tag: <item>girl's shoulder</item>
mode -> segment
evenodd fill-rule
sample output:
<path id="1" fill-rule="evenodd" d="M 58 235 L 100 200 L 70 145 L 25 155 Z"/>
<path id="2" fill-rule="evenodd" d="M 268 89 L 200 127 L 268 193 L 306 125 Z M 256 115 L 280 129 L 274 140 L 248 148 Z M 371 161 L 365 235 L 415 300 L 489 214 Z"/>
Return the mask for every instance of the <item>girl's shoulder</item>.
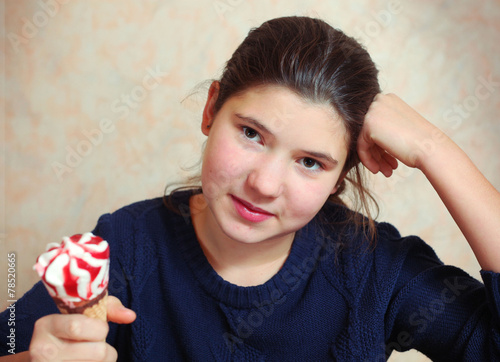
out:
<path id="1" fill-rule="evenodd" d="M 135 275 L 141 274 L 145 266 L 154 266 L 161 248 L 166 248 L 175 237 L 180 227 L 187 229 L 191 228 L 189 212 L 183 205 L 190 203 L 188 194 L 178 195 L 177 205 L 180 207 L 178 212 L 167 206 L 163 197 L 154 198 L 133 203 L 123 207 L 113 212 L 102 215 L 99 219 L 93 233 L 108 241 L 110 246 L 111 264 Z"/>
<path id="2" fill-rule="evenodd" d="M 190 224 L 189 198 L 194 191 L 180 191 L 173 194 L 164 196 L 140 201 L 127 205 L 113 212 L 102 215 L 99 219 L 96 228 L 96 235 L 100 235 L 99 232 L 103 233 L 108 232 L 111 227 L 115 233 L 122 233 L 129 234 L 132 232 L 137 232 L 146 227 L 151 229 L 162 228 L 171 224 L 175 224 L 182 220 L 186 224 Z"/>
<path id="3" fill-rule="evenodd" d="M 420 237 L 413 235 L 402 236 L 398 229 L 392 224 L 388 222 L 378 221 L 373 221 L 374 229 L 373 235 L 368 228 L 369 222 L 367 218 L 343 205 L 330 204 L 325 206 L 314 221 L 316 228 L 316 233 L 323 236 L 334 240 L 338 244 L 337 248 L 348 257 L 373 263 L 375 259 L 386 259 L 388 262 L 403 259 L 410 253 L 414 256 L 418 257 L 424 255 L 426 259 L 430 258 L 434 260 L 438 263 L 441 263 L 432 248 L 424 241 Z"/>
<path id="4" fill-rule="evenodd" d="M 386 222 L 375 222 L 375 235 L 373 240 L 362 228 L 352 222 L 352 217 L 348 214 L 353 212 L 342 205 L 329 205 L 323 212 L 322 219 L 316 223 L 316 235 L 322 239 L 324 245 L 331 245 L 324 250 L 332 250 L 322 262 L 323 271 L 335 286 L 341 286 L 351 294 L 354 294 L 365 288 L 389 291 L 394 291 L 413 278 L 431 268 L 442 265 L 442 263 L 432 248 L 420 238 L 414 235 L 402 236 L 396 227 Z"/>

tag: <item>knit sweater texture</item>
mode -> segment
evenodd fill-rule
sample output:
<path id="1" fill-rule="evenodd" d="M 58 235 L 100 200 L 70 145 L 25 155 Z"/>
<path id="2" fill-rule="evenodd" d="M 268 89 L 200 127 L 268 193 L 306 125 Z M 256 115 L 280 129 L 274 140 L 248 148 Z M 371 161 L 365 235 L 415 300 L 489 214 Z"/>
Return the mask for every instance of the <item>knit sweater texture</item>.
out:
<path id="1" fill-rule="evenodd" d="M 377 224 L 378 237 L 376 247 L 371 249 L 363 235 L 351 227 L 341 226 L 346 210 L 340 206 L 326 206 L 321 222 L 318 216 L 297 233 L 289 256 L 280 271 L 264 284 L 251 287 L 241 287 L 223 280 L 209 264 L 197 240 L 191 221 L 189 207 L 190 192 L 179 192 L 173 198 L 180 211 L 179 215 L 165 207 L 161 198 L 135 203 L 100 218 L 94 233 L 108 240 L 111 254 L 109 293 L 119 298 L 123 304 L 136 312 L 137 318 L 130 326 L 111 323 L 107 341 L 117 349 L 120 361 L 384 361 L 393 350 L 403 351 L 415 348 L 436 361 L 500 361 L 500 288 L 499 274 L 481 270 L 483 284 L 456 267 L 443 265 L 430 247 L 416 236 L 402 237 L 394 227 L 386 223 Z M 28 349 L 35 321 L 45 315 L 59 312 L 40 281 L 15 304 L 15 353 Z M 0 313 L 0 355 L 9 355 L 9 318 L 12 308 Z"/>

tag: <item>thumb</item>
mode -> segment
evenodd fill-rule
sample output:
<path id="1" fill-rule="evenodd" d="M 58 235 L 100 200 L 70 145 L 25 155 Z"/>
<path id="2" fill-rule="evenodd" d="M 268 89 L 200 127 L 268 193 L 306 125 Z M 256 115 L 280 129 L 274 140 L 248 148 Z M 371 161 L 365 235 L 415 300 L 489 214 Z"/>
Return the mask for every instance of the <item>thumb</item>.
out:
<path id="1" fill-rule="evenodd" d="M 108 296 L 107 305 L 107 315 L 108 321 L 121 324 L 127 324 L 131 323 L 136 319 L 136 315 L 134 311 L 123 306 L 123 305 L 119 299 L 113 296 Z"/>

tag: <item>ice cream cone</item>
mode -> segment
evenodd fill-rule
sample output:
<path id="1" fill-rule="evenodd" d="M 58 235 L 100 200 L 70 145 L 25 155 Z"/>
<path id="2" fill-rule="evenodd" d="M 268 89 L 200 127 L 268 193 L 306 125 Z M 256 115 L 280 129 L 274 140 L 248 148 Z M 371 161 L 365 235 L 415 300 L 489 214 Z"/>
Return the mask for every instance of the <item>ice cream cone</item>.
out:
<path id="1" fill-rule="evenodd" d="M 38 257 L 34 267 L 60 311 L 64 314 L 73 314 L 77 313 L 86 315 L 90 317 L 107 321 L 107 302 L 109 274 L 109 244 L 101 238 L 90 233 L 84 234 L 77 234 L 70 237 L 64 237 L 60 244 L 51 243 L 47 246 L 47 250 Z"/>
<path id="2" fill-rule="evenodd" d="M 56 297 L 52 297 L 57 306 L 59 310 L 62 314 L 83 314 L 89 317 L 102 320 L 106 322 L 107 320 L 107 298 L 108 294 L 106 289 L 105 291 L 95 298 L 91 300 L 72 303 L 69 305 L 64 301 Z"/>

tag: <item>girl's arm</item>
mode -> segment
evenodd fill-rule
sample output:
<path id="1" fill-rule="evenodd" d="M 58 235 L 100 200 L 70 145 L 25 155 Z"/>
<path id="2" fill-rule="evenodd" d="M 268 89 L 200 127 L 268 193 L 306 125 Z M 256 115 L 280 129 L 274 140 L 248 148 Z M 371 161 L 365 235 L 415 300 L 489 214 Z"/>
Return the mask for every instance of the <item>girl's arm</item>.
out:
<path id="1" fill-rule="evenodd" d="M 500 273 L 500 194 L 479 171 L 468 157 L 453 141 L 394 94 L 379 95 L 375 98 L 365 118 L 365 123 L 358 141 L 358 154 L 363 164 L 373 173 L 381 172 L 388 178 L 399 161 L 410 167 L 415 167 L 421 170 L 435 189 L 469 243 L 482 269 Z"/>

